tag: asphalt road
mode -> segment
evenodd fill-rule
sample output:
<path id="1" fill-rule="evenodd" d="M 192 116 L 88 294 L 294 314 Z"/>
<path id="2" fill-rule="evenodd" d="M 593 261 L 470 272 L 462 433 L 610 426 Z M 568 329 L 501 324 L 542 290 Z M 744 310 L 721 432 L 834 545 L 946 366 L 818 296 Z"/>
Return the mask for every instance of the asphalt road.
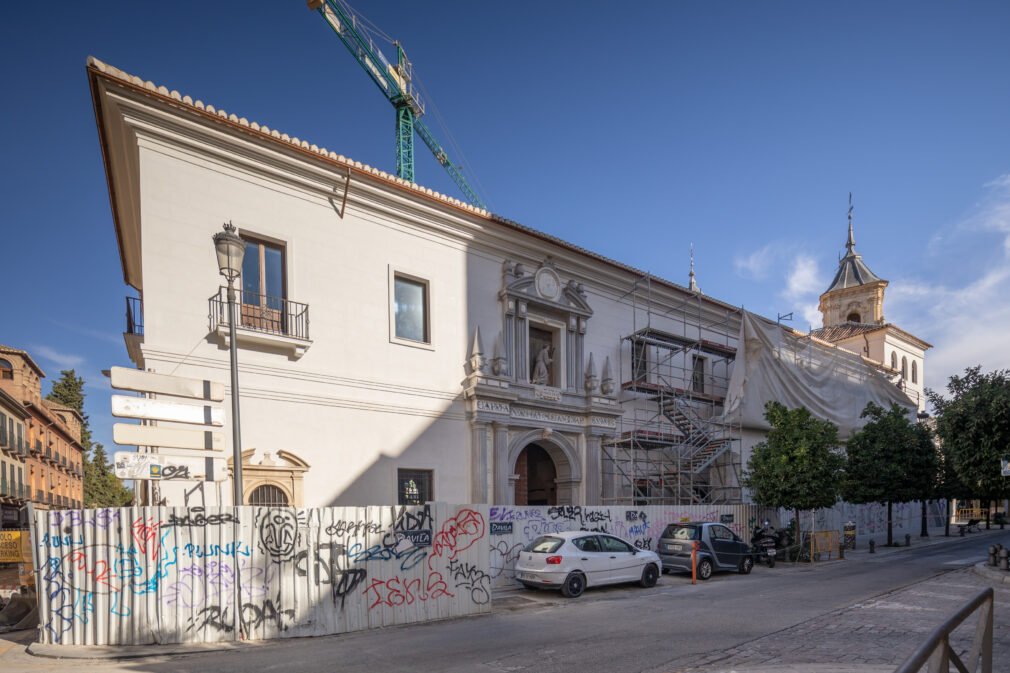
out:
<path id="1" fill-rule="evenodd" d="M 65 670 L 104 671 L 263 673 L 275 671 L 371 673 L 375 671 L 410 672 L 514 671 L 604 673 L 669 671 L 699 655 L 731 648 L 846 606 L 981 560 L 988 546 L 997 542 L 1010 546 L 1010 529 L 950 540 L 942 544 L 874 555 L 850 554 L 848 560 L 810 565 L 779 564 L 773 570 L 759 565 L 751 575 L 723 574 L 692 586 L 689 576 L 665 575 L 652 590 L 629 586 L 590 590 L 578 599 L 566 600 L 554 592 L 519 591 L 496 597 L 493 615 L 333 636 L 275 641 L 243 649 L 155 659 L 72 663 L 7 654 L 2 660 L 4 672 Z"/>

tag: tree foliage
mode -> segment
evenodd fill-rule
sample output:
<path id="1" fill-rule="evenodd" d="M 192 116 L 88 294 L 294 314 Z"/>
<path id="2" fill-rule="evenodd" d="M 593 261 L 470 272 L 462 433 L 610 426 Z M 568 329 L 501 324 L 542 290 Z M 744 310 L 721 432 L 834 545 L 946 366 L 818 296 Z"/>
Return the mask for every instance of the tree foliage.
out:
<path id="1" fill-rule="evenodd" d="M 936 451 L 932 444 L 928 429 L 911 422 L 908 410 L 895 403 L 887 410 L 870 401 L 860 416 L 871 420 L 851 437 L 847 444 L 848 463 L 842 489 L 842 497 L 851 503 L 888 502 L 907 502 L 930 497 L 935 486 L 937 467 Z"/>
<path id="2" fill-rule="evenodd" d="M 928 499 L 935 490 L 938 465 L 936 450 L 928 428 L 911 422 L 908 409 L 894 403 L 887 410 L 871 401 L 860 416 L 871 420 L 851 437 L 847 444 L 847 464 L 845 477 L 842 484 L 842 496 L 848 501 L 856 504 L 874 502 L 885 503 L 888 507 L 888 544 L 892 544 L 892 503 Z"/>
<path id="3" fill-rule="evenodd" d="M 72 369 L 61 371 L 60 379 L 54 382 L 47 399 L 65 405 L 78 411 L 83 419 L 81 442 L 84 452 L 82 459 L 84 487 L 83 503 L 86 508 L 127 506 L 132 503 L 133 495 L 114 474 L 103 446 L 99 443 L 93 443 L 88 417 L 84 412 L 84 380 Z"/>
<path id="4" fill-rule="evenodd" d="M 748 462 L 743 482 L 751 491 L 755 502 L 762 505 L 795 510 L 816 509 L 833 506 L 838 499 L 840 478 L 846 459 L 839 452 L 838 429 L 833 423 L 815 418 L 806 408 L 788 409 L 778 402 L 770 401 L 765 405 L 765 417 L 771 426 L 765 441 L 756 445 Z"/>
<path id="5" fill-rule="evenodd" d="M 1010 455 L 1010 371 L 1000 370 L 982 375 L 980 365 L 966 369 L 963 376 L 951 376 L 947 385 L 948 398 L 933 390 L 927 390 L 927 396 L 936 413 L 936 428 L 945 454 L 949 459 L 961 486 L 973 497 L 983 499 L 997 499 L 1010 495 L 1010 480 L 1001 476 L 1000 459 Z"/>

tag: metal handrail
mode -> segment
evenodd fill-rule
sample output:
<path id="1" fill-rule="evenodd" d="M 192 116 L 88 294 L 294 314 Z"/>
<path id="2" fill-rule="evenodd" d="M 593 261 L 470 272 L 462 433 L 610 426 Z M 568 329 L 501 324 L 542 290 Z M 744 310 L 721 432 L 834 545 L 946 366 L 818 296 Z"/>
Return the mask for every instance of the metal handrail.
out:
<path id="1" fill-rule="evenodd" d="M 979 593 L 956 613 L 935 629 L 923 643 L 896 669 L 894 673 L 918 673 L 923 666 L 928 664 L 928 673 L 949 673 L 951 661 L 962 673 L 992 673 L 993 637 L 993 610 L 994 592 L 992 588 L 987 588 Z M 966 665 L 950 647 L 950 636 L 975 610 L 981 610 Z"/>
<path id="2" fill-rule="evenodd" d="M 126 296 L 126 334 L 144 336 L 144 326 L 143 303 L 141 298 Z"/>

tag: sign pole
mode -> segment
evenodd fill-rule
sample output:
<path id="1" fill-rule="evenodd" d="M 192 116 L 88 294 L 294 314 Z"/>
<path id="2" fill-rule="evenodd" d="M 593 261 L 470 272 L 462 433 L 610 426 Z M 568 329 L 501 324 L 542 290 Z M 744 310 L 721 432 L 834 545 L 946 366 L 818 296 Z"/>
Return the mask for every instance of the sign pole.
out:
<path id="1" fill-rule="evenodd" d="M 229 307 L 229 330 L 231 381 L 232 409 L 233 459 L 233 506 L 239 506 L 243 505 L 243 485 L 240 428 L 239 390 L 237 352 L 236 323 L 236 295 L 234 287 L 234 278 L 230 278 L 228 286 L 227 296 Z"/>

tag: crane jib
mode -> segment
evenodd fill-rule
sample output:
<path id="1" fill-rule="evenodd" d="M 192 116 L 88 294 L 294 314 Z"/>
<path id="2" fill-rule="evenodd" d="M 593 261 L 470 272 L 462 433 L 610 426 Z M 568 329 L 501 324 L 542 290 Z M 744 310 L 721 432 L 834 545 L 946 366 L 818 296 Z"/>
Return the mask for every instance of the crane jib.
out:
<path id="1" fill-rule="evenodd" d="M 424 113 L 424 104 L 411 89 L 412 69 L 399 43 L 394 43 L 397 47 L 397 62 L 394 66 L 358 26 L 360 22 L 347 6 L 339 0 L 308 0 L 309 9 L 318 11 L 373 81 L 377 84 L 394 107 L 397 115 L 396 142 L 397 176 L 414 182 L 413 132 L 417 133 L 463 194 L 467 201 L 476 206 L 487 209 L 485 205 L 467 181 L 458 166 L 452 163 L 447 154 L 428 129 L 419 119 Z"/>

